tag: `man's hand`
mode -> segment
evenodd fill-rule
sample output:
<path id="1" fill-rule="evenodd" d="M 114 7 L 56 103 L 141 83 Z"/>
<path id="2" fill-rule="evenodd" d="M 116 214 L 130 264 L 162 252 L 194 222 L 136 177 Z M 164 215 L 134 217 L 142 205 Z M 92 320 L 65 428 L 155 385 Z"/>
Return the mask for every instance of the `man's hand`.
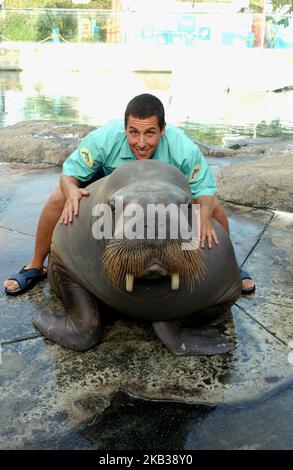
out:
<path id="1" fill-rule="evenodd" d="M 67 225 L 69 221 L 71 223 L 72 222 L 74 217 L 78 216 L 79 206 L 79 202 L 82 197 L 86 197 L 89 195 L 89 191 L 85 189 L 81 188 L 73 187 L 70 191 L 66 200 L 63 211 L 59 220 L 59 223 Z"/>
<path id="2" fill-rule="evenodd" d="M 219 244 L 219 241 L 211 221 L 211 218 L 202 214 L 200 216 L 200 245 L 203 249 L 205 245 L 205 241 L 207 238 L 208 248 L 211 248 L 213 243 Z"/>
<path id="3" fill-rule="evenodd" d="M 218 238 L 212 224 L 212 216 L 215 206 L 215 196 L 201 196 L 193 200 L 193 202 L 200 205 L 200 244 L 201 248 L 204 248 L 206 238 L 208 244 L 208 248 L 212 247 L 213 242 L 217 244 L 219 243 Z"/>

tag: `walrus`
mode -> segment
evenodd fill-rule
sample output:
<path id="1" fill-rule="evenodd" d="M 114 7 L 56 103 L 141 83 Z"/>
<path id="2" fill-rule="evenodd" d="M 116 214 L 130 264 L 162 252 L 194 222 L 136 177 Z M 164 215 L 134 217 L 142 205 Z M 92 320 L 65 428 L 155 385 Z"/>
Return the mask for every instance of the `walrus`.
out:
<path id="1" fill-rule="evenodd" d="M 121 231 L 121 214 L 117 216 L 114 201 L 123 201 L 123 214 L 130 214 L 134 203 L 145 209 L 151 204 L 172 204 L 176 207 L 185 204 L 189 226 L 191 212 L 193 208 L 190 187 L 183 174 L 172 165 L 152 160 L 138 160 L 124 164 L 109 175 L 88 186 L 90 196 L 81 200 L 79 213 L 71 225 L 56 225 L 53 236 L 48 265 L 48 278 L 53 289 L 63 301 L 64 309 L 62 313 L 35 313 L 32 321 L 45 337 L 67 348 L 80 351 L 89 349 L 98 343 L 102 332 L 101 316 L 99 312 L 99 299 L 115 310 L 134 318 L 151 321 L 156 335 L 171 352 L 178 355 L 214 354 L 227 352 L 234 346 L 214 328 L 201 326 L 205 320 L 209 322 L 218 316 L 241 295 L 241 279 L 233 248 L 229 237 L 217 222 L 212 221 L 220 243 L 210 248 L 182 249 L 183 239 L 179 233 L 176 239 L 171 237 L 172 214 L 166 218 L 167 228 L 165 237 L 159 238 L 159 222 L 156 218 L 151 233 L 143 212 L 143 237 L 126 238 Z M 94 236 L 96 224 L 101 222 L 95 209 L 104 205 L 110 208 L 109 220 L 113 223 L 110 234 L 101 238 Z"/>

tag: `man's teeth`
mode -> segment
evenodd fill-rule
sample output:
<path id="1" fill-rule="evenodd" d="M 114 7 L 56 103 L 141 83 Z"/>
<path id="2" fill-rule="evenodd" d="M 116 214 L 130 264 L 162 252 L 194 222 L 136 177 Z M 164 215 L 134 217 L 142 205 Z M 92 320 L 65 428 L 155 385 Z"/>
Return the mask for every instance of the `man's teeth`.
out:
<path id="1" fill-rule="evenodd" d="M 126 290 L 127 292 L 131 292 L 133 291 L 134 275 L 132 274 L 126 274 Z"/>
<path id="2" fill-rule="evenodd" d="M 180 273 L 173 273 L 171 279 L 171 289 L 174 290 L 178 290 L 180 281 L 179 274 Z"/>
<path id="3" fill-rule="evenodd" d="M 134 276 L 133 274 L 126 274 L 126 291 L 130 293 L 133 292 Z M 180 282 L 179 273 L 173 273 L 171 277 L 171 289 L 174 290 L 178 290 Z"/>

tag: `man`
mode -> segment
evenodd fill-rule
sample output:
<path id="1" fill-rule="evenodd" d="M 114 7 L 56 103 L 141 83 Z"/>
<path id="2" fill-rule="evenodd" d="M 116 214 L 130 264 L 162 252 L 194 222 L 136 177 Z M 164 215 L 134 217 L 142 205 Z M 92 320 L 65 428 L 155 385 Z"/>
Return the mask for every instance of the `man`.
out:
<path id="1" fill-rule="evenodd" d="M 71 223 L 78 214 L 80 198 L 90 195 L 85 186 L 101 177 L 102 167 L 106 175 L 121 165 L 132 160 L 155 159 L 174 165 L 182 171 L 189 182 L 192 193 L 194 203 L 200 204 L 200 212 L 201 228 L 200 243 L 203 248 L 206 242 L 210 249 L 213 243 L 219 243 L 211 222 L 212 218 L 216 219 L 229 234 L 229 226 L 228 219 L 220 202 L 215 195 L 216 187 L 213 177 L 199 148 L 180 130 L 171 125 L 166 126 L 164 108 L 160 100 L 151 94 L 142 94 L 132 99 L 127 106 L 124 121 L 112 121 L 87 135 L 81 142 L 79 146 L 67 159 L 64 163 L 59 185 L 49 198 L 41 214 L 37 230 L 34 255 L 30 263 L 4 282 L 5 292 L 9 295 L 19 295 L 32 287 L 46 276 L 46 271 L 43 265 L 49 252 L 53 231 L 58 221 L 65 224 Z M 254 283 L 248 273 L 242 272 L 243 283 L 242 288 L 245 293 L 253 292 L 255 288 Z"/>

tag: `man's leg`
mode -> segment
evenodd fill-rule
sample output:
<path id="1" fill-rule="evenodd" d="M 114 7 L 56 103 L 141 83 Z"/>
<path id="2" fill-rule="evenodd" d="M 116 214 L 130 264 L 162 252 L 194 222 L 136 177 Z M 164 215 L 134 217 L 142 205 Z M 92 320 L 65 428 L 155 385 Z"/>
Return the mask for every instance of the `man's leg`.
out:
<path id="1" fill-rule="evenodd" d="M 42 271 L 44 262 L 50 250 L 52 235 L 55 227 L 61 215 L 65 202 L 65 198 L 59 186 L 58 186 L 51 195 L 47 201 L 41 213 L 39 220 L 36 234 L 35 247 L 33 257 L 30 263 L 26 265 L 26 269 L 34 268 Z M 19 287 L 18 281 L 10 280 L 6 280 L 4 283 L 4 287 L 9 291 L 16 291 Z"/>
<path id="2" fill-rule="evenodd" d="M 223 207 L 219 199 L 216 196 L 216 204 L 212 216 L 224 229 L 228 234 L 230 234 L 228 217 L 227 216 Z M 253 288 L 255 284 L 253 280 L 251 279 L 243 279 L 242 282 L 242 288 L 245 289 L 251 289 Z"/>

